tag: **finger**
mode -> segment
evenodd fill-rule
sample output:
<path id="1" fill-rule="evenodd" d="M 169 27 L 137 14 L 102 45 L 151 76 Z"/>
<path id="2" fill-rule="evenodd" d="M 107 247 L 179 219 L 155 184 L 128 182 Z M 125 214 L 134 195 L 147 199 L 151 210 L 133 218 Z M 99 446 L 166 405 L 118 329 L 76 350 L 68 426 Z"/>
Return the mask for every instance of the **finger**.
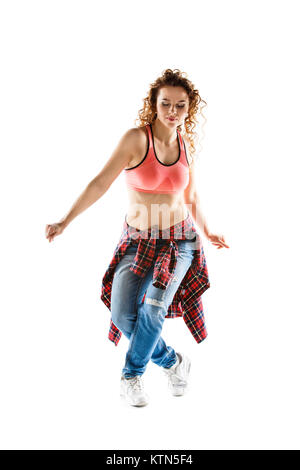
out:
<path id="1" fill-rule="evenodd" d="M 225 242 L 225 241 L 220 240 L 220 242 L 219 243 L 223 246 L 229 248 L 229 247 Z"/>

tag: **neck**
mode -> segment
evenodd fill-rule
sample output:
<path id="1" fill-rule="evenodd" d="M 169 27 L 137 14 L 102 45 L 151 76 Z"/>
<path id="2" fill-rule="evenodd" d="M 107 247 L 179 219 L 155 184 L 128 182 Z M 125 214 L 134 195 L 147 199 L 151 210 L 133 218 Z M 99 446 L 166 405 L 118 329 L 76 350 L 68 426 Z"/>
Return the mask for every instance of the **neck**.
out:
<path id="1" fill-rule="evenodd" d="M 153 136 L 160 141 L 163 145 L 168 146 L 172 145 L 177 138 L 177 135 L 176 128 L 169 128 L 162 123 L 159 119 L 156 119 L 152 124 L 152 126 Z"/>

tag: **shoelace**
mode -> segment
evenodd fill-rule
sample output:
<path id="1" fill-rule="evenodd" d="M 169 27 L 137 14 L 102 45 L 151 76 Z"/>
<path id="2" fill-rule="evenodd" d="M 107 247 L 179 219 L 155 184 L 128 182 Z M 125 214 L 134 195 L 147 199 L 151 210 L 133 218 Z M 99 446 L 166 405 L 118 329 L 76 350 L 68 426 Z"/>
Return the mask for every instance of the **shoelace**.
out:
<path id="1" fill-rule="evenodd" d="M 175 363 L 171 368 L 167 369 L 163 369 L 164 373 L 169 376 L 170 376 L 175 374 L 176 376 L 175 372 L 175 369 L 177 368 L 179 364 L 178 363 L 176 367 L 175 367 Z"/>
<path id="2" fill-rule="evenodd" d="M 171 384 L 176 385 L 184 385 L 186 384 L 186 380 L 185 380 L 181 377 L 175 373 L 175 369 L 173 368 L 169 368 L 171 369 L 164 369 L 165 374 L 167 375 Z"/>
<path id="3" fill-rule="evenodd" d="M 175 373 L 174 375 L 170 375 L 169 377 L 169 381 L 170 381 L 172 385 L 186 385 L 187 381 L 180 377 L 178 377 Z"/>
<path id="4" fill-rule="evenodd" d="M 138 376 L 136 376 L 129 380 L 129 385 L 132 389 L 133 390 L 137 391 L 141 391 L 143 390 L 143 386 L 141 382 L 141 378 Z"/>

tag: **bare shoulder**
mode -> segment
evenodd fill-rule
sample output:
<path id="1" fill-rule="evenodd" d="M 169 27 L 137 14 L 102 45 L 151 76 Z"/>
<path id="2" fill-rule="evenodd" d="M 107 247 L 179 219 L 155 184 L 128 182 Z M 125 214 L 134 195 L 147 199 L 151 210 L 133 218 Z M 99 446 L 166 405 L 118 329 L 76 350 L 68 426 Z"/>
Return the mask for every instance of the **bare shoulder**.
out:
<path id="1" fill-rule="evenodd" d="M 132 127 L 127 130 L 123 133 L 122 140 L 123 145 L 126 145 L 126 148 L 132 152 L 129 153 L 136 153 L 136 151 L 139 147 L 140 146 L 144 144 L 147 137 L 145 130 L 145 128 L 141 127 Z"/>
<path id="2" fill-rule="evenodd" d="M 123 132 L 111 155 L 98 175 L 93 179 L 99 186 L 108 188 L 121 172 L 124 169 L 129 165 L 131 161 L 135 159 L 140 147 L 142 146 L 143 140 L 143 130 L 136 128 L 130 128 Z"/>
<path id="3" fill-rule="evenodd" d="M 135 166 L 141 159 L 145 153 L 147 146 L 148 141 L 146 129 L 144 125 L 143 127 L 135 127 L 128 130 L 126 134 L 128 135 L 127 142 L 128 147 L 127 147 L 130 158 L 128 162 L 128 167 Z"/>
<path id="4" fill-rule="evenodd" d="M 190 140 L 186 134 L 184 137 L 182 135 L 183 140 L 185 143 L 186 152 L 188 163 L 191 166 L 193 162 L 193 159 L 190 152 L 191 145 Z"/>
<path id="5" fill-rule="evenodd" d="M 147 134 L 146 127 L 144 126 L 142 127 L 137 127 L 131 128 L 133 138 L 137 146 L 144 146 L 145 142 L 147 142 Z"/>
<path id="6" fill-rule="evenodd" d="M 127 130 L 126 133 L 126 134 L 134 139 L 142 139 L 143 137 L 147 135 L 145 126 L 141 127 L 133 127 Z"/>

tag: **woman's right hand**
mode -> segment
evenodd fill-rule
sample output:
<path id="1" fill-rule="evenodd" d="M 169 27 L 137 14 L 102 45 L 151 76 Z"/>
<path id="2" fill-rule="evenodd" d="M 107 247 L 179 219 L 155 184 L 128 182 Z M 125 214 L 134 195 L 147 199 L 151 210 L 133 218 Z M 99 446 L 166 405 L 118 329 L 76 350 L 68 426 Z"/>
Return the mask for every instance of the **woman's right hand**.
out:
<path id="1" fill-rule="evenodd" d="M 48 224 L 47 223 L 45 233 L 46 231 L 46 237 L 49 241 L 50 243 L 54 238 L 54 237 L 64 232 L 65 226 L 62 221 L 57 223 L 52 224 Z"/>

